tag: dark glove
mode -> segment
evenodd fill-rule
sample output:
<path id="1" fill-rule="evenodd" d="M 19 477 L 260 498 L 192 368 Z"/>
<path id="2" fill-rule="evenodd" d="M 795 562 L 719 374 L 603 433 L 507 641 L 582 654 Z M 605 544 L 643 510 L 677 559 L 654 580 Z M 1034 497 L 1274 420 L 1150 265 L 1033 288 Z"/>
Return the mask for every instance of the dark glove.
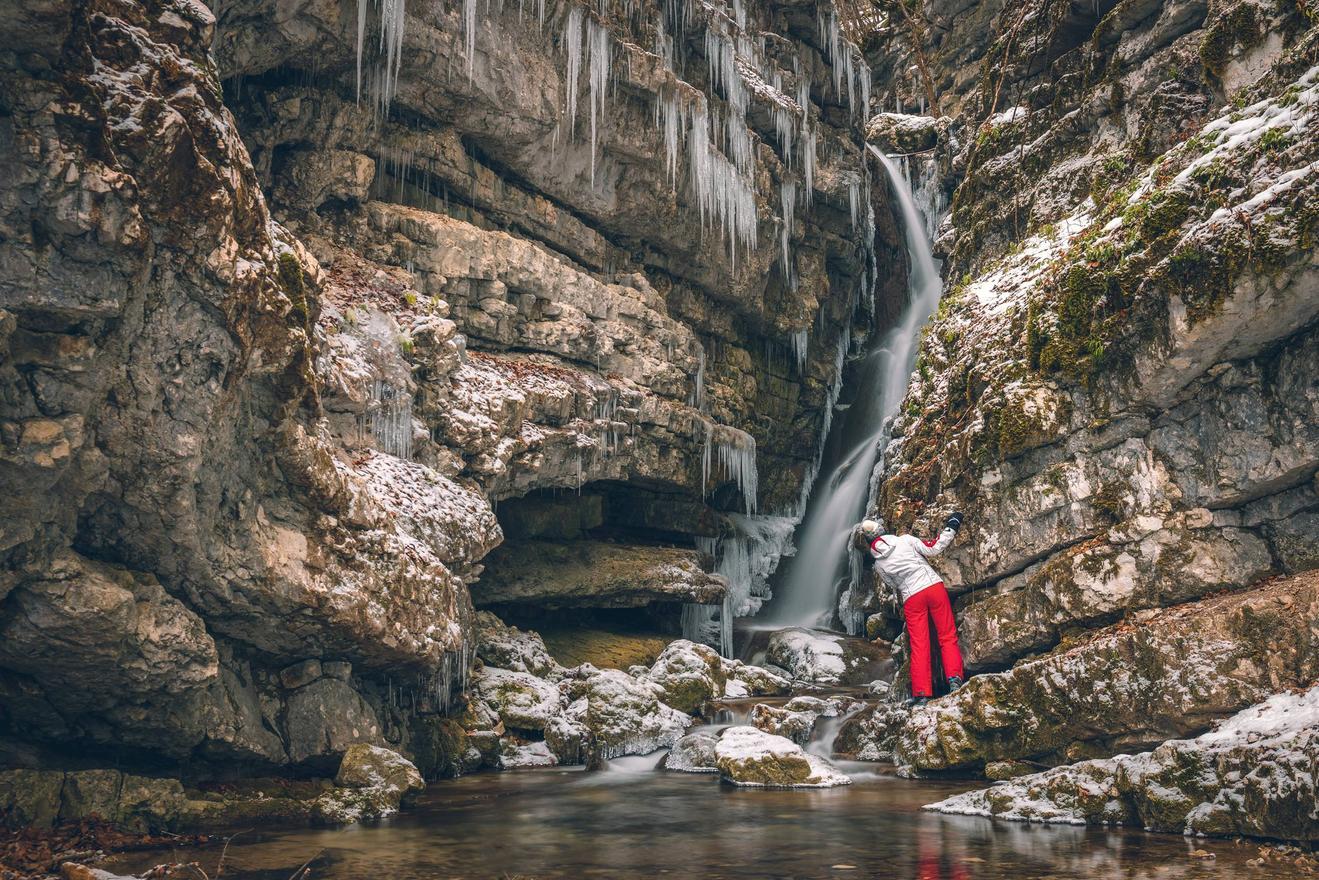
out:
<path id="1" fill-rule="evenodd" d="M 954 530 L 955 532 L 960 529 L 963 521 L 963 514 L 959 512 L 954 512 L 945 520 L 945 527 Z"/>

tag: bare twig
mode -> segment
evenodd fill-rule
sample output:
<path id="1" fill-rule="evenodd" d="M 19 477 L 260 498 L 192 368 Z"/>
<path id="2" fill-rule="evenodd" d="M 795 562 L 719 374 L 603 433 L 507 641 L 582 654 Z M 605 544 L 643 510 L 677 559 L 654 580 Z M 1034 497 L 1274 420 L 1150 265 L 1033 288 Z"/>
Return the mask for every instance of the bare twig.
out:
<path id="1" fill-rule="evenodd" d="M 245 829 L 245 830 L 237 832 L 227 837 L 215 870 L 215 878 L 219 878 L 221 875 L 229 847 L 233 839 L 242 834 L 249 833 L 252 829 Z"/>
<path id="2" fill-rule="evenodd" d="M 304 875 L 311 863 L 322 854 L 324 853 L 324 848 L 315 853 L 305 862 L 290 876 L 289 880 L 297 880 Z"/>

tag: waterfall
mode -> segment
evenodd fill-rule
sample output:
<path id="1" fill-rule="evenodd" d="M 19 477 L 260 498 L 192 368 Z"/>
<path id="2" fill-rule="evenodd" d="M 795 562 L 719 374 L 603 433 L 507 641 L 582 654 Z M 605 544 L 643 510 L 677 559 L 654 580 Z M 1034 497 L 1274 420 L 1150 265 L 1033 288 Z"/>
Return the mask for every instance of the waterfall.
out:
<path id="1" fill-rule="evenodd" d="M 899 204 L 910 263 L 908 302 L 898 324 L 885 333 L 868 349 L 860 366 L 855 403 L 832 422 L 825 459 L 794 541 L 798 552 L 787 561 L 779 577 L 776 600 L 769 605 L 761 622 L 779 625 L 830 626 L 834 621 L 836 599 L 844 589 L 859 581 L 860 567 L 851 565 L 853 555 L 847 544 L 852 526 L 864 515 L 871 486 L 871 476 L 888 433 L 888 426 L 905 393 L 917 353 L 920 331 L 937 305 L 941 290 L 940 274 L 931 253 L 926 224 L 915 203 L 910 184 L 892 160 L 870 146 L 885 170 Z"/>

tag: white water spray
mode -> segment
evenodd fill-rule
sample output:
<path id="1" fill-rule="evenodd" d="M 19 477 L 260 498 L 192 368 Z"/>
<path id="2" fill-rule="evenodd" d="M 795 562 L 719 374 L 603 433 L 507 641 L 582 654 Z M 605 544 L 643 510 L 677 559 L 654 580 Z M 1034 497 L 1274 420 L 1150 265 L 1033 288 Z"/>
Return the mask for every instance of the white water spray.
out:
<path id="1" fill-rule="evenodd" d="M 917 353 L 920 331 L 936 307 L 941 291 L 940 273 L 932 257 L 925 223 L 913 199 L 910 184 L 892 160 L 870 147 L 885 169 L 900 208 L 910 262 L 909 299 L 900 321 L 867 352 L 859 374 L 860 383 L 855 403 L 832 427 L 831 448 L 838 451 L 823 466 L 796 537 L 797 553 L 786 564 L 774 599 L 758 623 L 828 627 L 834 622 L 836 597 L 860 573 L 850 571 L 848 540 L 852 526 L 864 515 L 870 489 L 871 475 L 888 434 L 888 426 L 905 393 Z"/>

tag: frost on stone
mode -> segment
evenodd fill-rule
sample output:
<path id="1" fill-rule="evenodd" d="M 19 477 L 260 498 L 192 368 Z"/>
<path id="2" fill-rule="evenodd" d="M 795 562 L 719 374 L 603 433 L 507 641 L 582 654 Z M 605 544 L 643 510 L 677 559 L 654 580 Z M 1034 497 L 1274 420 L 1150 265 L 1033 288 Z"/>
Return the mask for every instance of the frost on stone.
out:
<path id="1" fill-rule="evenodd" d="M 476 616 L 477 638 L 477 656 L 493 667 L 528 673 L 542 678 L 555 679 L 562 675 L 562 668 L 549 653 L 539 633 L 523 630 L 505 624 L 489 611 L 479 611 Z"/>
<path id="2" fill-rule="evenodd" d="M 559 762 L 544 741 L 520 743 L 507 738 L 501 742 L 500 763 L 501 769 L 515 769 L 554 766 Z"/>
<path id="3" fill-rule="evenodd" d="M 719 736 L 713 733 L 703 731 L 688 734 L 679 739 L 666 757 L 663 765 L 666 770 L 691 773 L 719 773 L 715 751 Z"/>
<path id="4" fill-rule="evenodd" d="M 798 744 L 787 738 L 767 733 L 754 727 L 738 726 L 725 729 L 715 747 L 716 763 L 724 779 L 737 785 L 751 787 L 796 788 L 821 788 L 851 784 L 851 779 L 838 771 L 825 759 L 806 753 Z"/>
<path id="5" fill-rule="evenodd" d="M 652 682 L 638 680 L 619 670 L 607 670 L 592 672 L 582 680 L 564 681 L 564 689 L 571 702 L 563 715 L 573 725 L 585 730 L 589 738 L 589 747 L 595 756 L 606 759 L 628 755 L 642 755 L 672 746 L 692 723 L 689 716 L 661 702 L 662 688 Z"/>
<path id="6" fill-rule="evenodd" d="M 560 690 L 555 685 L 528 673 L 489 667 L 485 667 L 473 677 L 474 695 L 496 712 L 507 727 L 530 731 L 543 731 L 548 723 L 560 710 Z"/>
<path id="7" fill-rule="evenodd" d="M 848 670 L 841 637 L 801 628 L 781 630 L 771 638 L 768 649 L 768 658 L 771 663 L 788 671 L 794 680 L 816 684 L 838 684 Z"/>
<path id="8" fill-rule="evenodd" d="M 722 657 L 710 647 L 682 639 L 670 643 L 661 653 L 646 676 L 661 688 L 663 702 L 683 712 L 696 713 L 707 701 L 723 696 L 726 679 Z"/>
<path id="9" fill-rule="evenodd" d="M 1242 834 L 1290 840 L 1313 840 L 1319 833 L 1319 793 L 1316 789 L 1315 767 L 1319 767 L 1319 686 L 1303 692 L 1278 694 L 1233 716 L 1213 731 L 1189 740 L 1170 740 L 1149 752 L 1081 762 L 1022 777 L 985 789 L 958 795 L 925 807 L 934 811 L 1047 823 L 1139 825 L 1153 830 L 1218 835 Z"/>

